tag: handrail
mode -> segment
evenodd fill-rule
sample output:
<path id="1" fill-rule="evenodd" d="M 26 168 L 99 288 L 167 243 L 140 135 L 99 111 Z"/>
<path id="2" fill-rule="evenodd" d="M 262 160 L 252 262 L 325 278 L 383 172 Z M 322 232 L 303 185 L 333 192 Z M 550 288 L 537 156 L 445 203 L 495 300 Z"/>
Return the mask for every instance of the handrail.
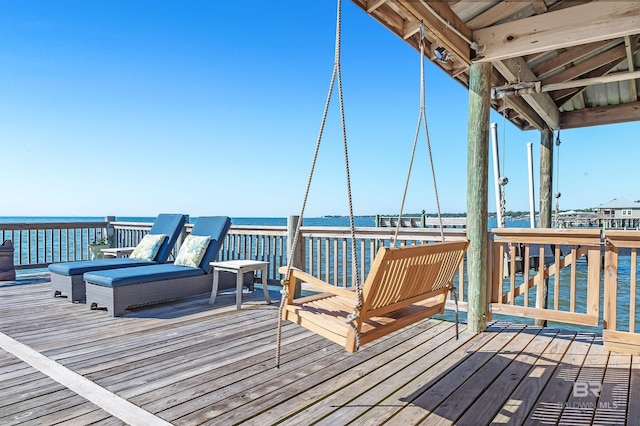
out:
<path id="1" fill-rule="evenodd" d="M 606 347 L 640 353 L 640 326 L 636 327 L 637 286 L 638 252 L 640 248 L 640 231 L 587 228 L 554 229 L 498 228 L 488 233 L 492 248 L 488 295 L 491 309 L 487 316 L 502 314 L 592 326 L 602 325 Z M 83 222 L 57 222 L 22 222 L 0 223 L 0 239 L 13 239 L 15 269 L 44 269 L 49 263 L 89 259 L 89 243 L 100 232 L 110 235 L 113 247 L 135 246 L 151 227 L 153 223 L 95 221 Z M 349 287 L 351 283 L 349 227 L 302 226 L 304 270 L 319 279 L 341 287 Z M 277 270 L 287 262 L 287 226 L 232 225 L 217 260 L 250 259 L 269 261 L 268 278 L 273 281 L 282 278 Z M 378 248 L 389 245 L 394 230 L 390 228 L 360 227 L 355 229 L 361 276 L 366 276 Z M 400 245 L 429 243 L 441 240 L 439 229 L 429 228 L 400 228 L 398 239 Z M 465 309 L 466 267 L 463 261 L 459 270 L 457 283 L 462 309 Z M 466 238 L 466 230 L 457 228 L 446 228 L 445 239 L 451 241 Z M 541 290 L 546 283 L 549 296 L 548 306 L 544 306 Z M 193 224 L 186 224 L 185 231 L 190 232 Z M 604 301 L 600 300 L 600 293 L 604 294 Z"/>

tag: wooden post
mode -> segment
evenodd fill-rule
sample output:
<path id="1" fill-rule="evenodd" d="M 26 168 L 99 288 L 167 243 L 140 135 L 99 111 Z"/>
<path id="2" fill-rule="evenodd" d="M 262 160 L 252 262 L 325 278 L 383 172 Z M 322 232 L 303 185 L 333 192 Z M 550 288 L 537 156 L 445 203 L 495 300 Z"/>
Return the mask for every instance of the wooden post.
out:
<path id="1" fill-rule="evenodd" d="M 292 252 L 296 231 L 300 217 L 296 215 L 290 215 L 287 220 L 287 257 Z M 302 235 L 299 235 L 299 238 L 296 244 L 296 248 L 290 265 L 302 270 L 305 270 L 304 263 L 304 244 Z M 299 298 L 301 294 L 301 285 L 298 280 L 295 287 L 294 298 Z"/>
<path id="2" fill-rule="evenodd" d="M 552 201 L 553 197 L 552 188 L 553 178 L 552 174 L 553 162 L 553 131 L 546 129 L 541 132 L 540 159 L 540 197 L 539 228 L 551 228 L 552 222 Z"/>
<path id="3" fill-rule="evenodd" d="M 469 97 L 468 145 L 467 213 L 467 235 L 470 242 L 467 252 L 468 278 L 468 330 L 477 333 L 486 330 L 487 311 L 488 311 L 486 286 L 489 266 L 488 261 L 487 235 L 488 229 L 488 168 L 490 95 L 491 73 L 492 67 L 490 63 L 475 63 L 470 66 Z"/>
<path id="4" fill-rule="evenodd" d="M 540 159 L 540 197 L 539 220 L 539 228 L 551 228 L 552 222 L 552 198 L 553 200 L 552 188 L 553 178 L 552 174 L 553 166 L 553 133 L 550 129 L 546 129 L 541 132 Z M 547 310 L 548 304 L 548 287 L 549 279 L 542 280 L 541 292 L 542 308 Z M 540 319 L 535 319 L 535 325 L 540 326 L 546 326 L 546 320 Z M 544 271 L 544 257 L 539 259 L 540 271 Z"/>
<path id="5" fill-rule="evenodd" d="M 109 243 L 109 247 L 116 247 L 115 242 L 115 229 L 112 223 L 115 222 L 116 218 L 115 216 L 107 216 L 106 215 L 105 220 L 107 222 L 106 229 L 106 236 L 108 239 Z"/>

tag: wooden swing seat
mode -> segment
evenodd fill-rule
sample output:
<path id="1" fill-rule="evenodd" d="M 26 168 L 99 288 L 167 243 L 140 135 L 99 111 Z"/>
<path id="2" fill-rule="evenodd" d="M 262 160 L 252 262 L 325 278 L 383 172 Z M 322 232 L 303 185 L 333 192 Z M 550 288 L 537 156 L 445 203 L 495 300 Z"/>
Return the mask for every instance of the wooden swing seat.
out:
<path id="1" fill-rule="evenodd" d="M 362 345 L 416 322 L 444 311 L 447 295 L 469 242 L 467 240 L 390 248 L 383 247 L 378 250 L 370 271 L 362 288 L 362 307 L 356 323 Z M 282 318 L 296 323 L 343 346 L 350 352 L 356 352 L 356 338 L 354 330 L 346 319 L 354 310 L 357 300 L 355 291 L 328 284 L 299 269 L 291 268 L 288 284 L 289 296 L 285 303 L 282 312 Z M 296 278 L 306 282 L 325 293 L 293 299 Z M 280 273 L 286 274 L 287 268 L 282 266 Z"/>

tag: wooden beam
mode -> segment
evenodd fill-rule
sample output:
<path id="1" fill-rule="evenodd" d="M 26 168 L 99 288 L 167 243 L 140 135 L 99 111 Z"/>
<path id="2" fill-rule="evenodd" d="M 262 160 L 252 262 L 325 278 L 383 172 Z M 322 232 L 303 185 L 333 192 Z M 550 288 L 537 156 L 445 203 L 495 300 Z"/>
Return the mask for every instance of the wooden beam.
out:
<path id="1" fill-rule="evenodd" d="M 593 2 L 515 21 L 475 30 L 471 39 L 484 48 L 473 61 L 493 61 L 522 56 L 528 54 L 567 47 L 636 34 L 640 25 L 640 0 L 631 0 L 616 2 Z"/>
<path id="2" fill-rule="evenodd" d="M 527 121 L 532 127 L 538 130 L 542 130 L 548 127 L 544 121 L 529 104 L 522 99 L 522 97 L 509 97 L 504 99 L 508 107 L 515 111 L 522 119 Z"/>
<path id="3" fill-rule="evenodd" d="M 600 42 L 583 45 L 567 50 L 548 60 L 542 62 L 538 65 L 532 67 L 532 70 L 541 80 L 545 75 L 592 53 L 613 43 L 610 41 L 602 41 Z"/>
<path id="4" fill-rule="evenodd" d="M 625 48 L 628 65 L 629 72 L 635 72 L 635 67 L 633 57 L 633 53 L 634 51 L 630 37 L 626 35 L 625 40 Z M 631 97 L 631 101 L 638 101 L 636 82 L 633 78 L 629 82 Z"/>
<path id="5" fill-rule="evenodd" d="M 449 52 L 456 56 L 459 60 L 468 65 L 471 63 L 471 50 L 468 43 L 460 36 L 456 32 L 460 33 L 470 40 L 472 32 L 460 18 L 451 10 L 446 2 L 419 0 L 421 1 L 402 2 L 397 4 L 403 7 L 420 21 L 424 22 L 425 28 L 429 30 Z M 442 22 L 444 20 L 447 24 Z"/>
<path id="6" fill-rule="evenodd" d="M 602 66 L 624 58 L 626 54 L 623 46 L 618 46 L 618 47 L 611 49 L 584 61 L 563 71 L 543 80 L 542 81 L 542 85 L 546 85 L 574 80 L 579 77 Z"/>
<path id="7" fill-rule="evenodd" d="M 386 2 L 388 0 L 368 0 L 366 3 L 367 8 L 366 11 L 370 14 Z"/>
<path id="8" fill-rule="evenodd" d="M 600 125 L 622 123 L 636 121 L 640 121 L 640 102 L 629 103 L 609 106 L 563 112 L 561 115 L 561 121 L 562 129 L 577 128 Z"/>
<path id="9" fill-rule="evenodd" d="M 467 22 L 468 27 L 473 30 L 490 26 L 508 17 L 529 6 L 528 2 L 509 1 L 511 2 L 501 2 Z"/>
<path id="10" fill-rule="evenodd" d="M 620 72 L 606 75 L 563 82 L 550 84 L 542 86 L 541 89 L 544 92 L 554 91 L 563 89 L 581 87 L 585 87 L 598 84 L 603 84 L 628 80 L 633 81 L 636 79 L 640 79 L 640 71 L 634 71 L 632 72 Z"/>
<path id="11" fill-rule="evenodd" d="M 588 80 L 592 78 L 596 78 L 605 76 L 616 69 L 621 62 L 626 59 L 623 57 L 601 66 L 598 68 L 584 75 L 582 80 Z M 573 89 L 563 89 L 550 92 L 552 98 L 556 103 L 556 104 L 561 106 L 565 104 L 566 102 L 577 94 L 585 90 L 585 86 L 581 88 Z"/>
<path id="12" fill-rule="evenodd" d="M 548 93 L 534 93 L 521 96 L 529 104 L 542 119 L 550 129 L 558 129 L 559 123 L 559 110 L 555 103 Z M 496 62 L 494 66 L 505 78 L 508 82 L 532 82 L 538 79 L 522 58 L 514 58 Z"/>
<path id="13" fill-rule="evenodd" d="M 402 39 L 406 40 L 413 36 L 413 35 L 418 34 L 420 30 L 421 24 L 419 21 L 413 20 L 406 20 L 403 26 L 402 35 Z"/>
<path id="14" fill-rule="evenodd" d="M 548 9 L 544 1 L 545 0 L 534 0 L 531 2 L 532 6 L 537 14 L 541 14 L 546 13 Z"/>

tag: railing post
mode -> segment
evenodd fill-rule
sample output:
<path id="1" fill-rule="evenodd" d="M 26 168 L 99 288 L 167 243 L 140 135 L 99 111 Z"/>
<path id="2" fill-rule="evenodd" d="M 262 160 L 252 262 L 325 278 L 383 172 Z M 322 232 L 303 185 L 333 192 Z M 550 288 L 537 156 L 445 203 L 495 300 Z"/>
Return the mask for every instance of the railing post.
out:
<path id="1" fill-rule="evenodd" d="M 492 302 L 496 299 L 494 296 L 495 288 L 494 277 L 496 273 L 500 277 L 501 275 L 499 270 L 496 270 L 496 266 L 494 256 L 494 235 L 492 232 L 488 232 L 487 237 L 487 264 L 493 266 L 488 268 L 487 269 L 487 288 L 486 292 L 487 296 L 487 307 L 485 315 L 487 321 L 492 321 Z"/>
<path id="2" fill-rule="evenodd" d="M 109 244 L 109 247 L 114 247 L 115 245 L 115 229 L 113 225 L 113 222 L 115 222 L 116 218 L 115 216 L 107 216 L 106 215 L 105 220 L 107 222 L 106 227 L 106 236 L 108 240 Z"/>
<path id="3" fill-rule="evenodd" d="M 174 258 L 176 256 L 183 242 L 187 235 L 187 227 L 186 227 L 189 222 L 190 218 L 189 215 L 186 215 L 186 220 L 182 230 L 178 237 L 175 245 L 173 250 L 174 254 Z"/>
<path id="4" fill-rule="evenodd" d="M 541 133 L 540 158 L 540 193 L 539 228 L 551 228 L 552 222 L 552 190 L 553 176 L 552 172 L 553 166 L 553 132 L 549 129 L 544 129 Z M 548 290 L 549 280 L 545 278 L 542 282 L 542 286 L 537 290 L 542 293 L 542 304 L 541 308 L 547 309 L 548 305 Z M 535 319 L 535 326 L 546 326 L 547 321 L 542 319 Z M 545 260 L 542 256 L 539 261 L 540 271 L 544 271 Z"/>
<path id="5" fill-rule="evenodd" d="M 287 220 L 287 257 L 289 257 L 293 249 L 293 244 L 300 217 L 296 215 L 290 215 Z M 295 251 L 291 260 L 291 266 L 304 270 L 304 245 L 302 235 L 300 234 L 297 242 Z M 294 298 L 299 298 L 301 294 L 301 285 L 298 280 L 295 287 Z"/>

